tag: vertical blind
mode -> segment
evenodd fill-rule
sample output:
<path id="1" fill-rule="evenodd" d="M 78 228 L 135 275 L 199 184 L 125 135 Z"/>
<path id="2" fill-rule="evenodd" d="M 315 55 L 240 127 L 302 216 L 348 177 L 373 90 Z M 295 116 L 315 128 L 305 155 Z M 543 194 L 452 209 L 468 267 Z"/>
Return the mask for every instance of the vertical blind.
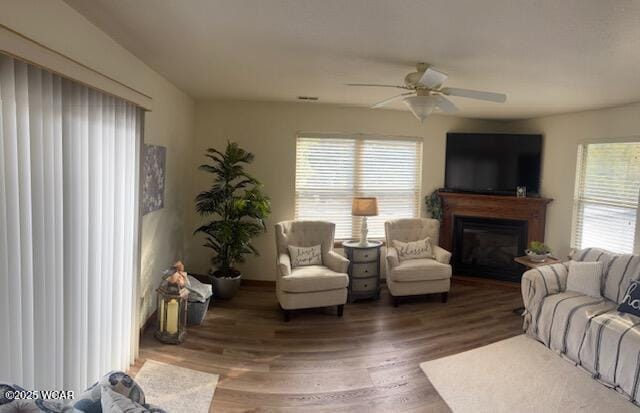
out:
<path id="1" fill-rule="evenodd" d="M 368 219 L 369 238 L 384 238 L 384 221 L 389 219 L 418 217 L 420 212 L 420 201 L 422 142 L 416 139 L 325 135 L 308 134 L 297 137 L 295 213 L 296 219 L 310 219 L 327 220 L 336 224 L 336 239 L 358 238 L 362 219 L 351 215 L 352 197 L 357 196 L 372 196 L 378 199 L 379 215 Z"/>
<path id="2" fill-rule="evenodd" d="M 633 253 L 638 215 L 638 205 L 640 186 L 640 142 L 619 142 L 617 143 L 595 143 L 583 144 L 579 146 L 574 211 L 573 248 L 598 247 L 621 253 Z"/>
<path id="3" fill-rule="evenodd" d="M 29 389 L 65 389 L 79 391 L 111 369 L 127 369 L 134 359 L 137 342 L 135 312 L 137 274 L 139 148 L 142 114 L 134 105 L 99 92 L 7 56 L 0 54 L 0 323 L 4 327 L 0 339 L 0 381 L 20 384 Z"/>

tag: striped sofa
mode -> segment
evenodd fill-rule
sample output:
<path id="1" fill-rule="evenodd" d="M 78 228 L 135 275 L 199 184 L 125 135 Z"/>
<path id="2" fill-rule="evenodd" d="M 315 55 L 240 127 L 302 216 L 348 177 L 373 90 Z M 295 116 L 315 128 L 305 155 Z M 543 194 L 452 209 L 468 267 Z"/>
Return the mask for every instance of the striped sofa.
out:
<path id="1" fill-rule="evenodd" d="M 629 314 L 617 312 L 617 307 L 623 298 L 631 280 L 640 278 L 640 256 L 616 254 L 601 249 L 587 248 L 574 253 L 572 259 L 578 261 L 603 261 L 604 269 L 601 291 L 603 297 L 599 299 L 566 290 L 567 266 L 561 263 L 530 270 L 523 275 L 521 287 L 525 308 L 523 327 L 526 333 L 560 355 L 586 370 L 602 383 L 615 389 L 635 403 L 639 405 L 640 393 L 639 387 L 640 369 L 640 318 Z"/>

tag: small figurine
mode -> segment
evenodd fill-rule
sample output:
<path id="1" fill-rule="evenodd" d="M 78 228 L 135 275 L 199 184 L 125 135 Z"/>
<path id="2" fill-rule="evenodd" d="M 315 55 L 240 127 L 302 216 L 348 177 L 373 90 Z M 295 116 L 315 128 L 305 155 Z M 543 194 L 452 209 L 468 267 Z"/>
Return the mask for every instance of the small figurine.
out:
<path id="1" fill-rule="evenodd" d="M 183 287 L 188 284 L 188 279 L 187 274 L 184 270 L 184 264 L 179 260 L 173 264 L 171 271 L 171 275 L 168 276 L 167 281 L 169 283 L 176 284 L 181 287 Z"/>

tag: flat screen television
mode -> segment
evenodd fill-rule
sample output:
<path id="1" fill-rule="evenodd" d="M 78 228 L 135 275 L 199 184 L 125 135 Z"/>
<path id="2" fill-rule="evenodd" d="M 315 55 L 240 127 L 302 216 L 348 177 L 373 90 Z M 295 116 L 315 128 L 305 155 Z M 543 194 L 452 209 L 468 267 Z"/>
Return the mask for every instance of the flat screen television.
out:
<path id="1" fill-rule="evenodd" d="M 526 186 L 527 196 L 539 196 L 542 141 L 542 135 L 518 134 L 448 133 L 446 148 L 445 190 L 457 192 L 469 192 L 506 195 L 515 195 L 517 186 Z"/>

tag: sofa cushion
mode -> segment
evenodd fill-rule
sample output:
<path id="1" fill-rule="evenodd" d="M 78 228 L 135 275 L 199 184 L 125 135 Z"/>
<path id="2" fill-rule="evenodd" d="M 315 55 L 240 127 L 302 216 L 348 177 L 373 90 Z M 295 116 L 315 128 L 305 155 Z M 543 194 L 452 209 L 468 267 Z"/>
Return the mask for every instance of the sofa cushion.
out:
<path id="1" fill-rule="evenodd" d="M 604 266 L 602 285 L 602 295 L 608 299 L 618 303 L 620 303 L 631 281 L 640 278 L 640 256 L 629 254 L 618 254 L 605 250 L 597 248 L 585 248 L 574 253 L 572 259 L 578 261 L 602 261 Z"/>
<path id="2" fill-rule="evenodd" d="M 311 265 L 309 266 L 298 267 L 293 269 L 291 275 L 281 277 L 279 281 L 281 290 L 286 292 L 299 293 L 321 291 L 331 290 L 345 288 L 348 286 L 348 275 L 343 273 L 338 273 L 331 270 L 324 266 L 318 265 Z"/>
<path id="3" fill-rule="evenodd" d="M 545 296 L 540 306 L 540 311 L 533 315 L 534 319 L 528 332 L 533 335 L 552 350 L 571 360 L 592 374 L 602 382 L 619 390 L 631 398 L 640 396 L 639 394 L 633 395 L 636 388 L 635 378 L 637 377 L 638 356 L 640 349 L 640 319 L 635 316 L 618 312 L 615 303 L 603 297 L 599 299 L 568 291 Z"/>
<path id="4" fill-rule="evenodd" d="M 549 295 L 544 298 L 537 312 L 533 316 L 532 324 L 533 330 L 541 341 L 552 349 L 561 353 L 577 354 L 585 327 L 592 316 L 615 309 L 615 305 L 611 302 L 602 298 L 596 298 L 570 291 Z"/>
<path id="5" fill-rule="evenodd" d="M 640 325 L 637 317 L 615 311 L 611 311 L 594 318 L 583 335 L 583 341 L 579 356 L 580 365 L 591 373 L 602 382 L 611 386 L 618 386 L 621 391 L 637 401 L 639 396 L 636 380 L 638 380 L 638 356 L 640 349 Z"/>
<path id="6" fill-rule="evenodd" d="M 106 377 L 107 377 L 114 372 L 110 372 L 100 381 L 95 383 L 79 395 L 74 401 L 72 405 L 77 412 L 86 413 L 99 413 L 102 411 L 101 404 L 101 384 Z"/>
<path id="7" fill-rule="evenodd" d="M 640 317 L 640 282 L 636 281 L 632 281 L 629 286 L 623 298 L 621 303 L 618 308 L 618 311 L 634 315 L 637 317 Z"/>
<path id="8" fill-rule="evenodd" d="M 135 402 L 123 395 L 112 390 L 110 387 L 105 386 L 101 388 L 101 407 L 103 413 L 149 413 L 149 410 L 143 406 Z"/>
<path id="9" fill-rule="evenodd" d="M 570 261 L 568 264 L 568 272 L 566 290 L 580 293 L 597 298 L 601 298 L 601 288 L 603 269 L 603 262 L 588 262 Z"/>
<path id="10" fill-rule="evenodd" d="M 74 413 L 73 406 L 65 405 L 62 401 L 50 400 L 37 399 L 33 400 L 15 400 L 9 404 L 0 406 L 0 413 Z"/>
<path id="11" fill-rule="evenodd" d="M 432 259 L 422 258 L 424 259 L 406 260 L 401 262 L 391 270 L 390 278 L 391 277 L 393 281 L 399 282 L 420 281 L 437 280 L 450 278 L 452 273 L 450 265 L 444 264 Z"/>

